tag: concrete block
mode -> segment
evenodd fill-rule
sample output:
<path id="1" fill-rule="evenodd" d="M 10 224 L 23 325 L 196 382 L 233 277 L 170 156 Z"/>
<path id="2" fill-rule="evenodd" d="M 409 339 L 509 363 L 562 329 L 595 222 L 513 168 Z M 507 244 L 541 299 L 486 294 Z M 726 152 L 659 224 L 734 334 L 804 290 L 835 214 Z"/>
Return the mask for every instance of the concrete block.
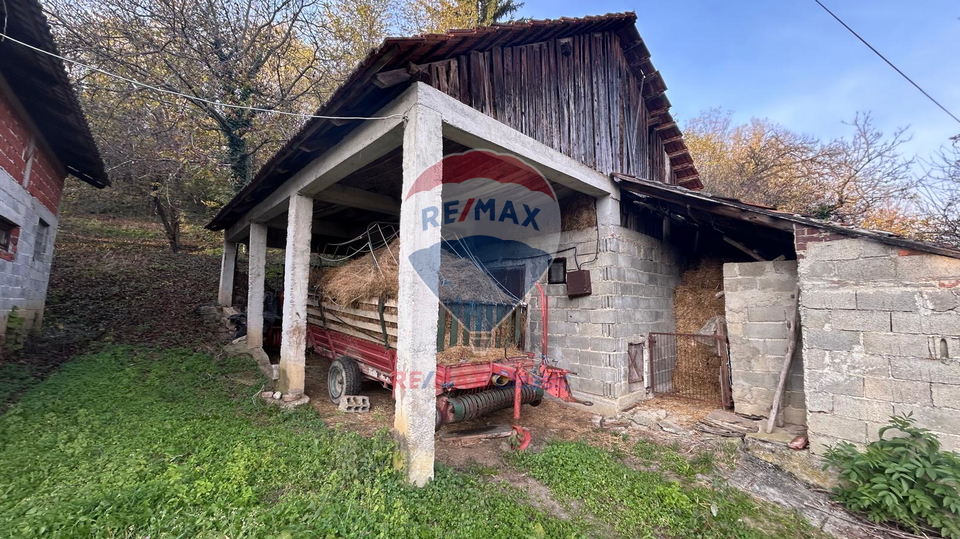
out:
<path id="1" fill-rule="evenodd" d="M 923 427 L 939 432 L 954 434 L 960 434 L 960 413 L 953 409 L 921 406 L 902 404 L 895 404 L 894 409 L 896 414 L 912 413 L 913 417 L 917 419 L 917 425 Z"/>
<path id="2" fill-rule="evenodd" d="M 928 339 L 924 336 L 920 335 L 889 333 L 863 333 L 863 350 L 868 353 L 885 355 L 889 356 L 922 358 L 931 356 L 928 347 Z"/>
<path id="3" fill-rule="evenodd" d="M 824 242 L 812 243 L 807 246 L 806 257 L 811 260 L 852 260 L 860 257 L 861 249 L 861 245 L 859 241 L 855 239 L 846 239 Z"/>
<path id="4" fill-rule="evenodd" d="M 756 262 L 752 263 L 742 263 L 738 264 L 738 275 L 741 277 L 758 277 L 764 275 L 767 271 L 772 269 L 767 262 Z"/>
<path id="5" fill-rule="evenodd" d="M 787 329 L 784 322 L 774 323 L 748 323 L 744 329 L 744 334 L 747 338 L 754 339 L 785 339 L 787 336 Z"/>
<path id="6" fill-rule="evenodd" d="M 808 348 L 831 351 L 853 350 L 856 346 L 860 345 L 860 333 L 844 331 L 833 331 L 813 329 L 803 330 L 803 341 L 804 347 Z"/>
<path id="7" fill-rule="evenodd" d="M 932 405 L 931 384 L 928 382 L 866 377 L 864 381 L 864 397 L 894 403 L 902 403 L 922 405 Z"/>
<path id="8" fill-rule="evenodd" d="M 748 309 L 748 320 L 751 322 L 784 322 L 786 319 L 786 309 L 782 306 L 766 306 L 764 307 L 752 307 Z"/>
<path id="9" fill-rule="evenodd" d="M 814 391 L 806 394 L 805 402 L 807 410 L 810 412 L 832 412 L 834 406 L 833 402 L 834 398 L 832 394 L 820 391 Z"/>
<path id="10" fill-rule="evenodd" d="M 910 312 L 891 312 L 891 324 L 892 332 L 897 333 L 921 333 L 921 314 Z"/>
<path id="11" fill-rule="evenodd" d="M 865 421 L 837 416 L 832 414 L 816 413 L 810 413 L 807 418 L 808 430 L 811 435 L 811 441 L 816 437 L 825 436 L 839 440 L 846 440 L 857 443 L 867 443 L 867 425 Z"/>
<path id="12" fill-rule="evenodd" d="M 836 415 L 849 418 L 881 423 L 887 422 L 893 414 L 894 407 L 892 403 L 883 401 L 860 398 L 855 398 L 837 394 L 834 398 L 834 407 L 833 411 Z"/>
<path id="13" fill-rule="evenodd" d="M 824 392 L 836 395 L 845 395 L 855 397 L 862 397 L 864 394 L 864 377 L 860 376 L 843 374 L 821 371 L 806 371 L 807 387 L 814 392 Z"/>
<path id="14" fill-rule="evenodd" d="M 918 299 L 916 290 L 896 288 L 890 288 L 888 289 L 877 289 L 857 292 L 857 308 L 863 310 L 900 311 L 912 312 L 918 310 Z"/>
<path id="15" fill-rule="evenodd" d="M 801 305 L 806 308 L 813 309 L 857 309 L 857 299 L 855 291 L 847 290 L 807 290 L 805 288 L 801 294 Z"/>
<path id="16" fill-rule="evenodd" d="M 954 289 L 939 289 L 935 290 L 925 290 L 921 292 L 921 308 L 937 312 L 942 312 L 957 309 L 960 304 L 960 290 Z"/>
<path id="17" fill-rule="evenodd" d="M 830 320 L 831 328 L 835 330 L 862 331 L 870 331 L 885 332 L 890 331 L 891 323 L 891 317 L 889 312 L 881 311 L 839 311 L 831 314 Z"/>
<path id="18" fill-rule="evenodd" d="M 960 279 L 960 260 L 936 255 L 916 255 L 912 256 L 900 256 L 896 258 L 897 278 L 906 281 L 915 281 L 949 279 Z"/>
<path id="19" fill-rule="evenodd" d="M 837 277 L 840 280 L 846 280 L 856 282 L 867 282 L 879 280 L 890 280 L 896 278 L 896 264 L 892 258 L 879 258 L 861 259 L 838 262 L 836 263 Z"/>
<path id="20" fill-rule="evenodd" d="M 942 361 L 934 359 L 899 358 L 891 361 L 891 376 L 898 380 L 910 380 L 926 382 L 934 382 L 944 384 L 955 384 L 960 385 L 960 363 L 953 361 Z"/>
<path id="21" fill-rule="evenodd" d="M 960 386 L 956 385 L 940 384 L 934 383 L 931 385 L 933 406 L 943 408 L 947 408 L 956 410 L 960 410 Z"/>
<path id="22" fill-rule="evenodd" d="M 341 399 L 338 407 L 340 411 L 351 413 L 358 413 L 369 412 L 370 406 L 369 397 L 358 395 L 345 395 Z"/>
<path id="23" fill-rule="evenodd" d="M 929 335 L 960 335 L 960 312 L 946 312 L 942 313 L 933 313 L 926 315 L 920 317 L 922 332 Z"/>

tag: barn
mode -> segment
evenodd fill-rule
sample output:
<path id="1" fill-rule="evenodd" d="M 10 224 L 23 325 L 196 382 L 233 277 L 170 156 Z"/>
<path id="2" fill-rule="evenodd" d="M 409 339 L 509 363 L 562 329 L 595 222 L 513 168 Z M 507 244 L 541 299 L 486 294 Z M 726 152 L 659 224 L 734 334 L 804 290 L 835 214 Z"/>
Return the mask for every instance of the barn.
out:
<path id="1" fill-rule="evenodd" d="M 441 252 L 430 248 L 450 240 L 427 217 L 455 226 L 471 213 L 472 197 L 459 215 L 447 196 L 450 155 L 498 156 L 503 183 L 531 186 L 541 177 L 559 211 L 555 230 L 527 244 L 548 248 L 549 266 L 500 267 L 505 246 L 489 270 L 516 299 L 512 343 L 565 370 L 575 400 L 590 401 L 597 413 L 613 414 L 657 394 L 670 394 L 755 415 L 771 415 L 770 408 L 782 399 L 782 419 L 805 426 L 824 440 L 847 439 L 862 442 L 882 415 L 907 401 L 898 397 L 876 397 L 884 386 L 900 387 L 890 359 L 868 375 L 861 365 L 880 362 L 874 347 L 897 344 L 910 361 L 926 361 L 919 374 L 907 375 L 906 362 L 895 371 L 932 391 L 937 368 L 960 376 L 953 363 L 960 326 L 955 282 L 960 274 L 955 250 L 843 227 L 705 194 L 695 165 L 671 112 L 665 85 L 637 28 L 635 13 L 511 23 L 433 35 L 388 39 L 370 54 L 316 114 L 207 225 L 225 234 L 219 305 L 247 304 L 247 344 L 257 351 L 263 347 L 264 268 L 268 247 L 285 249 L 279 389 L 293 401 L 303 396 L 306 347 L 316 345 L 314 327 L 328 323 L 312 300 L 312 268 L 355 239 L 371 243 L 369 230 L 391 225 L 402 240 L 396 257 L 398 290 L 393 304 L 379 302 L 379 317 L 353 337 L 375 339 L 380 329 L 385 347 L 394 349 L 395 373 L 437 373 L 437 353 L 458 342 L 448 330 L 450 316 L 464 322 L 436 290 L 444 282 Z M 395 426 L 411 482 L 421 484 L 432 478 L 437 392 L 428 384 L 394 384 Z M 238 247 L 245 244 L 249 261 L 247 292 L 238 299 L 234 280 Z M 503 345 L 502 335 L 479 325 L 462 338 Z M 444 189 L 418 189 L 425 176 Z M 922 402 L 946 420 L 932 397 Z M 951 424 L 940 430 L 960 435 Z M 881 273 L 864 275 L 867 266 Z"/>
<path id="2" fill-rule="evenodd" d="M 0 138 L 0 340 L 11 330 L 18 340 L 41 323 L 59 215 L 59 205 L 64 183 L 68 174 L 101 189 L 109 184 L 103 163 L 78 100 L 61 61 L 54 57 L 0 38 Z M 8 0 L 0 8 L 0 16 L 6 23 L 5 33 L 12 38 L 50 53 L 58 53 L 39 2 L 32 0 Z"/>

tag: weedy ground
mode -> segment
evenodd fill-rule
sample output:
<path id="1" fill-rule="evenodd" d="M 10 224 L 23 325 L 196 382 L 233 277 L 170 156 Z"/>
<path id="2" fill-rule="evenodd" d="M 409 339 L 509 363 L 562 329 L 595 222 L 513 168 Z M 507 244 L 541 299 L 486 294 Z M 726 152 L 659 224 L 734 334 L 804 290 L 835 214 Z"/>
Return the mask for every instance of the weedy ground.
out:
<path id="1" fill-rule="evenodd" d="M 725 486 L 714 474 L 714 457 L 703 454 L 687 456 L 672 448 L 641 441 L 607 449 L 581 442 L 553 442 L 535 452 L 511 454 L 503 467 L 456 470 L 438 463 L 436 480 L 423 489 L 410 488 L 395 468 L 396 448 L 384 431 L 370 438 L 325 424 L 311 407 L 281 412 L 256 398 L 265 381 L 247 358 L 228 358 L 216 351 L 217 328 L 204 326 L 192 310 L 213 294 L 217 271 L 217 254 L 200 249 L 172 256 L 138 233 L 103 232 L 110 224 L 70 228 L 65 232 L 77 234 L 75 243 L 62 233 L 50 291 L 58 306 L 49 310 L 47 323 L 60 324 L 40 341 L 56 343 L 56 332 L 67 334 L 86 324 L 89 331 L 63 348 L 61 356 L 34 369 L 28 357 L 0 364 L 0 398 L 7 398 L 8 408 L 0 418 L 0 537 L 204 538 L 451 537 L 562 537 L 793 538 L 818 536 L 797 518 Z M 117 309 L 94 325 L 95 312 L 66 312 L 64 304 L 84 310 L 87 299 L 116 290 L 95 307 Z M 94 255 L 93 265 L 62 258 L 72 253 Z M 159 306 L 161 313 L 137 303 L 145 301 Z M 109 256 L 96 253 L 95 245 L 106 246 Z M 518 478 L 537 487 L 520 489 Z"/>

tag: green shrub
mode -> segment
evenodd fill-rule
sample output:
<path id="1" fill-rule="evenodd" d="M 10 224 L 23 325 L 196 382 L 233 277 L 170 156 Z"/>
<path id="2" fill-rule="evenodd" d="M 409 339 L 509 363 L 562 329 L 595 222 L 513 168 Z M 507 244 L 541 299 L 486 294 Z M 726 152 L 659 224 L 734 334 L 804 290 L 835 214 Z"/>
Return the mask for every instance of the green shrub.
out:
<path id="1" fill-rule="evenodd" d="M 927 429 L 912 426 L 915 420 L 911 414 L 891 418 L 890 423 L 879 430 L 880 440 L 867 445 L 863 453 L 851 444 L 844 442 L 830 448 L 826 455 L 827 467 L 837 469 L 841 482 L 834 490 L 837 499 L 850 510 L 862 513 L 875 522 L 896 522 L 918 534 L 929 528 L 937 530 L 945 537 L 960 539 L 960 459 L 956 454 L 942 450 L 938 438 Z M 899 431 L 903 436 L 884 438 L 888 431 Z"/>

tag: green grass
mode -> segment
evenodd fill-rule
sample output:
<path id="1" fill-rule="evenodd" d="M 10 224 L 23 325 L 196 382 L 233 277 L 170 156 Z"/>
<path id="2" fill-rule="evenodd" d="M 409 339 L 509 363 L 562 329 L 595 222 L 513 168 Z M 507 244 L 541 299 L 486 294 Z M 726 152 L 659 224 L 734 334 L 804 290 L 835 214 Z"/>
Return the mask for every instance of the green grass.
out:
<path id="1" fill-rule="evenodd" d="M 502 537 L 582 536 L 590 533 L 579 525 L 551 518 L 523 503 L 519 494 L 441 467 L 433 484 L 421 490 L 408 487 L 393 469 L 394 447 L 384 434 L 372 439 L 327 428 L 309 408 L 288 413 L 264 406 L 253 396 L 260 386 L 230 382 L 238 377 L 255 378 L 246 359 L 219 360 L 187 351 L 108 347 L 104 351 L 73 360 L 28 393 L 0 419 L 0 528 L 4 537 L 231 537 L 381 537 L 404 536 Z"/>
<path id="2" fill-rule="evenodd" d="M 111 346 L 74 360 L 31 389 L 0 420 L 0 537 L 188 538 L 467 537 L 590 537 L 615 534 L 623 537 L 794 538 L 811 535 L 794 517 L 777 512 L 723 486 L 684 486 L 656 473 L 637 471 L 624 464 L 623 457 L 582 443 L 553 443 L 540 453 L 515 454 L 509 463 L 545 484 L 572 516 L 564 519 L 533 508 L 519 491 L 490 478 L 499 470 L 479 467 L 460 473 L 438 464 L 436 480 L 422 490 L 409 487 L 393 466 L 397 450 L 385 433 L 372 438 L 326 427 L 310 407 L 287 412 L 265 405 L 256 396 L 263 382 L 247 358 L 216 358 L 186 350 Z"/>
<path id="3" fill-rule="evenodd" d="M 699 538 L 791 538 L 816 536 L 815 532 L 794 515 L 786 514 L 767 504 L 758 504 L 746 495 L 718 484 L 711 487 L 684 484 L 666 479 L 662 474 L 635 470 L 607 451 L 582 443 L 553 443 L 541 452 L 516 454 L 514 460 L 517 465 L 548 486 L 561 501 L 579 505 L 597 520 L 611 526 L 623 537 L 647 538 L 666 537 Z"/>
<path id="4" fill-rule="evenodd" d="M 668 471 L 682 478 L 692 479 L 698 475 L 705 475 L 711 473 L 714 469 L 714 459 L 713 454 L 705 452 L 698 453 L 689 459 L 680 453 L 677 447 L 662 446 L 645 440 L 639 440 L 634 447 L 633 455 L 647 465 Z"/>
<path id="5" fill-rule="evenodd" d="M 31 386 L 35 381 L 30 368 L 26 365 L 18 363 L 4 363 L 0 365 L 0 413 L 4 410 L 6 404 L 18 394 Z"/>

